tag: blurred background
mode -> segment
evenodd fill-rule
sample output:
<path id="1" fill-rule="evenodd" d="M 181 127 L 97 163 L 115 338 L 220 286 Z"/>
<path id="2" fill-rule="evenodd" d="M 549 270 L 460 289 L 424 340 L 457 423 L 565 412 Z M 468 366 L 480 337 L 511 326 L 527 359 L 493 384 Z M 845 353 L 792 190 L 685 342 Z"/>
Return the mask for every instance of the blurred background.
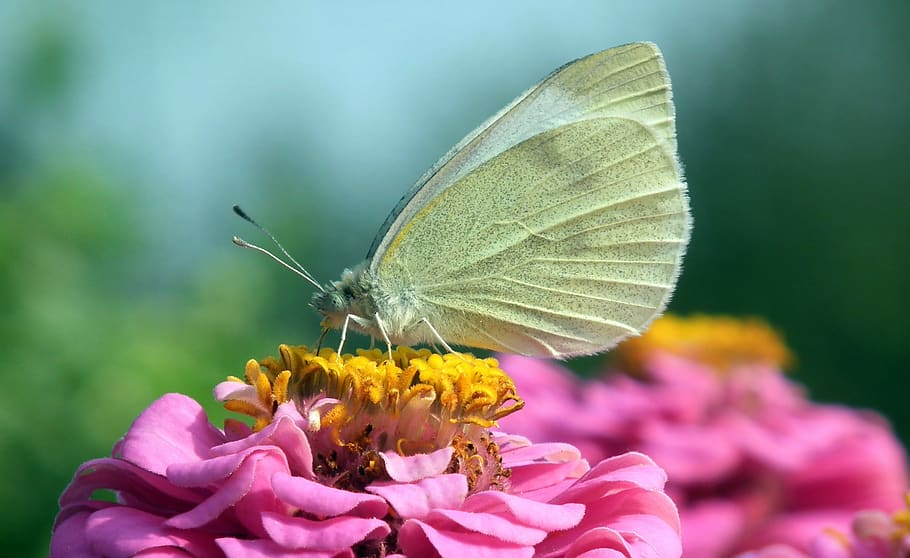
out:
<path id="1" fill-rule="evenodd" d="M 253 5 L 161 2 L 129 7 L 116 1 L 41 3 L 11 0 L 0 4 L 0 330 L 5 391 L 0 394 L 0 485 L 0 537 L 9 556 L 45 555 L 58 497 L 80 462 L 105 455 L 139 412 L 164 392 L 182 391 L 206 404 L 218 424 L 222 418 L 209 393 L 226 374 L 241 374 L 245 359 L 273 354 L 279 342 L 313 344 L 320 320 L 307 306 L 312 288 L 261 256 L 231 246 L 232 233 L 263 243 L 263 238 L 229 211 L 238 202 L 282 238 L 287 248 L 323 282 L 360 261 L 383 219 L 411 183 L 465 133 L 553 69 L 574 58 L 630 41 L 651 40 L 661 45 L 673 78 L 681 153 L 689 182 L 696 229 L 671 311 L 761 316 L 783 333 L 799 360 L 793 372 L 816 399 L 878 409 L 910 440 L 910 406 L 906 404 L 910 270 L 910 35 L 910 3 L 764 1 L 615 3 L 599 2 L 460 2 L 435 10 L 421 2 L 271 3 Z M 598 367 L 598 359 L 572 363 L 578 369 Z"/>

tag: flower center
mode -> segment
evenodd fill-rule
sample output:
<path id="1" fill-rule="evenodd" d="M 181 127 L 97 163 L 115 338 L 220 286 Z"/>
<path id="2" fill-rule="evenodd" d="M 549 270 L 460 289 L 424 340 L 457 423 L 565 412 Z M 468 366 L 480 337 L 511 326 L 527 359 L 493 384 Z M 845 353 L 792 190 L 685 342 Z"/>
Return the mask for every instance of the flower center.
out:
<path id="1" fill-rule="evenodd" d="M 631 371 L 641 371 L 650 355 L 657 351 L 667 352 L 709 365 L 720 372 L 727 372 L 737 366 L 762 364 L 777 367 L 786 367 L 792 362 L 793 358 L 780 336 L 768 325 L 757 319 L 745 320 L 726 317 L 698 316 L 684 318 L 665 314 L 653 323 L 649 330 L 639 337 L 628 340 L 617 349 L 616 355 L 625 368 Z"/>
<path id="2" fill-rule="evenodd" d="M 271 357 L 247 363 L 244 380 L 234 377 L 228 379 L 255 386 L 256 402 L 244 397 L 225 401 L 225 409 L 254 417 L 254 430 L 260 430 L 271 422 L 278 405 L 292 400 L 308 422 L 307 429 L 314 452 L 314 471 L 334 485 L 357 490 L 386 475 L 379 452 L 393 451 L 402 456 L 410 456 L 449 447 L 455 449 L 448 471 L 466 474 L 470 487 L 483 489 L 501 486 L 509 476 L 499 463 L 498 449 L 486 432 L 497 420 L 521 408 L 525 404 L 518 396 L 513 382 L 492 358 L 481 359 L 467 353 L 441 354 L 399 346 L 389 361 L 387 352 L 378 349 L 358 351 L 356 355 L 340 355 L 327 348 L 315 355 L 305 347 L 280 345 L 280 360 Z"/>

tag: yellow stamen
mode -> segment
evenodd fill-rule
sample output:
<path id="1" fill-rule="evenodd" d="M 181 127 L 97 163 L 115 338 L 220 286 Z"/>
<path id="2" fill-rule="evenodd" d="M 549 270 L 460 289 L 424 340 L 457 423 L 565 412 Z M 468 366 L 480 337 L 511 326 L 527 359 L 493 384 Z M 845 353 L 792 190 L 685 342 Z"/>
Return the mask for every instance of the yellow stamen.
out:
<path id="1" fill-rule="evenodd" d="M 332 442 L 340 446 L 354 442 L 381 451 L 393 449 L 404 455 L 430 451 L 448 445 L 455 436 L 494 426 L 495 421 L 521 408 L 524 404 L 518 396 L 513 382 L 499 367 L 495 358 L 480 359 L 470 354 L 436 354 L 426 349 L 416 350 L 409 347 L 399 347 L 393 351 L 391 361 L 387 359 L 388 352 L 378 349 L 358 351 L 357 355 L 340 355 L 326 348 L 317 355 L 302 347 L 280 345 L 280 360 L 270 357 L 258 362 L 249 360 L 245 372 L 245 383 L 255 386 L 261 408 L 242 400 L 225 402 L 226 409 L 256 417 L 256 430 L 265 427 L 277 406 L 287 401 L 295 401 L 301 409 L 316 399 L 329 398 L 339 401 L 335 405 L 322 410 L 318 421 L 319 429 L 329 431 Z"/>
<path id="2" fill-rule="evenodd" d="M 617 349 L 616 355 L 627 369 L 634 371 L 641 370 L 652 354 L 659 351 L 668 352 L 707 364 L 722 372 L 726 372 L 737 366 L 761 364 L 778 367 L 787 367 L 792 363 L 793 357 L 780 337 L 770 326 L 758 319 L 738 319 L 730 317 L 695 316 L 687 318 L 665 315 L 654 322 L 642 336 L 628 340 Z"/>
<path id="3" fill-rule="evenodd" d="M 901 539 L 910 536 L 910 492 L 904 496 L 905 504 L 905 508 L 894 513 L 893 518 L 896 528 L 895 539 Z"/>

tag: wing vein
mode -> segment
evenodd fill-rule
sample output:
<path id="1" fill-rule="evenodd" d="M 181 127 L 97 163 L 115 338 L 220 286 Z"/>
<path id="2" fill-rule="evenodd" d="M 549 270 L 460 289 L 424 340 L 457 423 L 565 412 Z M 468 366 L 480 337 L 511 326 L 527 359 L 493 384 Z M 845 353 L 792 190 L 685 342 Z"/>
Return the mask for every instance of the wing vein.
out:
<path id="1" fill-rule="evenodd" d="M 664 169 L 660 168 L 650 169 L 639 173 L 601 184 L 596 188 L 585 190 L 565 199 L 561 199 L 534 212 L 527 215 L 528 217 L 545 213 L 562 204 L 580 199 L 618 184 L 637 178 L 644 177 Z M 645 192 L 631 197 L 613 201 L 609 204 L 598 207 L 590 211 L 577 215 L 568 216 L 565 220 L 557 222 L 557 224 L 567 221 L 577 216 L 586 214 L 636 200 L 646 198 L 658 194 L 666 193 L 676 190 L 681 190 L 677 182 L 671 187 L 661 190 Z M 582 176 L 567 185 L 575 185 L 589 178 L 594 174 L 612 166 L 648 152 L 654 149 L 659 149 L 659 146 L 653 146 L 645 150 L 640 151 L 597 169 L 588 174 Z M 541 178 L 547 178 L 552 175 L 547 175 Z"/>
<path id="2" fill-rule="evenodd" d="M 666 90 L 666 86 L 663 84 L 657 86 L 632 92 L 624 96 L 612 98 L 609 104 L 615 104 L 631 100 L 637 98 L 644 97 L 662 90 Z M 650 105 L 637 110 L 637 111 L 658 106 L 665 103 L 661 102 L 654 105 Z M 648 75 L 655 75 L 653 73 Z M 649 76 L 643 76 L 644 78 Z"/>
<path id="3" fill-rule="evenodd" d="M 564 219 L 556 222 L 542 229 L 533 232 L 538 235 L 542 232 L 561 226 L 573 220 L 598 212 L 639 200 L 678 190 L 676 188 L 665 189 L 651 192 L 623 200 L 607 203 L 603 205 L 596 206 L 586 211 L 570 215 Z M 668 212 L 655 213 L 633 217 L 608 223 L 585 229 L 565 238 L 569 238 L 596 230 L 600 230 L 609 228 L 638 221 L 642 221 L 658 217 L 664 217 L 681 214 L 680 210 Z M 514 223 L 519 221 L 510 221 Z"/>
<path id="4" fill-rule="evenodd" d="M 590 82 L 587 87 L 578 89 L 579 92 L 589 91 L 604 81 L 623 72 L 649 63 L 659 58 L 656 54 L 652 55 L 644 59 L 625 66 L 613 69 L 609 73 L 605 73 L 600 79 Z M 605 91 L 610 91 L 616 88 L 638 80 L 642 77 L 647 77 L 661 72 L 655 71 L 636 78 L 624 81 L 612 87 L 602 90 Z"/>
<path id="5" fill-rule="evenodd" d="M 548 308 L 482 295 L 478 295 L 474 299 L 494 302 L 528 311 L 538 312 L 563 318 L 568 317 L 591 323 L 613 327 L 624 330 L 631 333 L 637 333 L 637 330 L 625 323 L 575 312 L 570 313 L 564 310 L 556 311 Z M 521 323 L 522 327 L 530 327 L 546 333 L 561 335 L 539 327 L 535 327 L 525 323 Z M 499 316 L 495 316 L 495 319 L 512 323 L 517 323 Z M 437 305 L 453 308 L 448 304 L 436 302 Z"/>
<path id="6" fill-rule="evenodd" d="M 430 291 L 438 289 L 448 290 L 449 288 L 487 280 L 491 278 L 502 279 L 506 279 L 506 274 L 513 270 L 525 265 L 525 262 L 505 269 L 499 273 L 471 278 L 462 278 L 456 281 L 435 284 L 426 286 L 425 291 Z M 671 285 L 638 281 L 612 279 L 606 278 L 588 278 L 588 280 L 600 283 L 623 285 L 629 285 L 639 287 L 651 288 L 664 290 L 668 289 Z M 632 242 L 628 244 L 634 244 L 638 242 Z M 437 304 L 435 300 L 430 302 Z"/>
<path id="7" fill-rule="evenodd" d="M 600 301 L 641 308 L 652 308 L 648 305 L 642 304 L 593 295 L 575 292 L 551 287 L 547 287 L 522 281 L 509 277 L 501 277 L 504 281 L 547 292 L 564 295 L 569 295 L 573 297 Z"/>
<path id="8" fill-rule="evenodd" d="M 492 341 L 495 344 L 506 349 L 511 352 L 518 354 L 521 354 L 525 351 L 518 349 L 512 345 L 503 341 L 498 337 L 486 331 L 472 322 L 466 322 L 469 326 L 473 330 Z M 557 353 L 554 353 L 552 348 L 527 332 L 522 332 L 523 336 L 537 343 L 551 354 L 555 357 Z"/>
<path id="9" fill-rule="evenodd" d="M 652 219 L 665 217 L 682 214 L 680 213 L 682 212 L 675 211 L 671 212 L 667 212 L 644 215 L 625 219 L 587 228 L 566 237 L 559 239 L 561 241 L 570 238 L 576 237 L 580 235 L 589 233 L 594 231 L 603 230 L 635 222 L 646 221 Z M 614 207 L 614 204 L 612 204 L 604 207 Z M 605 244 L 608 246 L 613 244 Z M 583 214 L 578 216 L 583 216 Z"/>
<path id="10" fill-rule="evenodd" d="M 588 343 L 590 343 L 590 340 L 586 338 L 550 330 L 545 328 L 499 316 L 490 317 L 489 315 L 484 317 L 500 322 L 518 326 L 522 329 L 534 330 L 545 334 L 566 339 Z M 481 327 L 466 319 L 464 323 L 468 323 L 477 328 Z M 451 308 L 449 305 L 442 305 Z M 626 326 L 622 329 L 625 329 L 629 326 Z M 463 310 L 459 308 L 458 310 Z"/>
<path id="11" fill-rule="evenodd" d="M 529 260 L 528 263 L 537 262 L 579 263 L 586 264 L 600 264 L 605 263 L 632 264 L 653 265 L 651 264 L 664 265 L 675 265 L 676 261 L 646 260 L 630 260 L 608 259 L 574 258 L 542 257 L 536 257 Z"/>

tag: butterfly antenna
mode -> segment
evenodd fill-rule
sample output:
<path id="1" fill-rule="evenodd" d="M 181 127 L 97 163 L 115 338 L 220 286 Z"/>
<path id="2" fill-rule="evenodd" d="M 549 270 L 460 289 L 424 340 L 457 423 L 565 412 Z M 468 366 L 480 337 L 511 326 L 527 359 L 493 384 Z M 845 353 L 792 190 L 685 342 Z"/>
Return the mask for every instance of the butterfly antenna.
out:
<path id="1" fill-rule="evenodd" d="M 300 276 L 313 285 L 320 291 L 324 291 L 323 288 L 297 260 L 290 255 L 272 233 L 253 219 L 243 210 L 235 204 L 233 208 L 234 213 L 254 226 L 267 236 L 294 265 L 289 264 L 269 251 L 261 247 L 248 242 L 236 236 L 232 237 L 232 242 L 238 246 L 255 250 L 265 254 L 288 269 Z"/>
<path id="2" fill-rule="evenodd" d="M 268 256 L 286 268 L 303 278 L 321 291 L 325 291 L 323 287 L 311 277 L 307 274 L 279 258 L 269 251 L 257 245 L 248 242 L 236 236 L 232 236 L 232 242 L 239 247 L 252 249 Z"/>

